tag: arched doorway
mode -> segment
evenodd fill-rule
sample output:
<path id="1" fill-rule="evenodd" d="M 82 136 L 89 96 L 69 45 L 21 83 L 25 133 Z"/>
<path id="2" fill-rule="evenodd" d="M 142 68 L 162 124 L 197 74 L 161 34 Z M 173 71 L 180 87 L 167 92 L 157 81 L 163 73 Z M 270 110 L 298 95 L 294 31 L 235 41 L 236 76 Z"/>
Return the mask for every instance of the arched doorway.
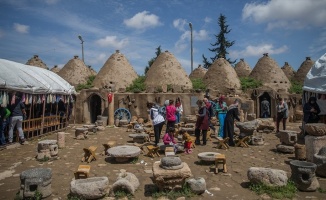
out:
<path id="1" fill-rule="evenodd" d="M 271 99 L 270 95 L 266 92 L 264 92 L 259 98 L 259 112 L 260 110 L 259 115 L 259 117 L 262 118 L 263 116 L 262 117 L 262 112 L 260 112 L 264 109 L 261 107 L 261 103 L 265 98 L 269 103 L 269 112 L 270 110 L 268 118 L 269 117 L 271 117 L 272 111 L 271 113 L 271 108 L 272 102 L 271 104 Z"/>
<path id="2" fill-rule="evenodd" d="M 89 103 L 90 113 L 90 119 L 91 123 L 95 123 L 97 119 L 97 116 L 100 115 L 101 115 L 101 99 L 99 95 L 95 94 L 93 94 L 90 99 Z"/>

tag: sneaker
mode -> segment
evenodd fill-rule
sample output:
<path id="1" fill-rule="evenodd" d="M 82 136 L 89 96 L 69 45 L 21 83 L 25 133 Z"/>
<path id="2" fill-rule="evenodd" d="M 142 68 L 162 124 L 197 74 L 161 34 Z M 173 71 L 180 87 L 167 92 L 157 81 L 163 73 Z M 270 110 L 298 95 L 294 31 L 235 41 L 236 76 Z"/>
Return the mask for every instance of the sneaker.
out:
<path id="1" fill-rule="evenodd" d="M 20 143 L 22 146 L 25 142 L 25 139 L 23 138 L 21 140 L 20 138 Z"/>

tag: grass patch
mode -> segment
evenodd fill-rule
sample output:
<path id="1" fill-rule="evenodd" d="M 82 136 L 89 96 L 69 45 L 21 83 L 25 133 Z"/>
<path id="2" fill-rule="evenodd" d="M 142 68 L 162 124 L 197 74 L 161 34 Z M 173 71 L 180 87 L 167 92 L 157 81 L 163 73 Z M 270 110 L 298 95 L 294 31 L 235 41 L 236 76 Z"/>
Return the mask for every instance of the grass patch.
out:
<path id="1" fill-rule="evenodd" d="M 93 87 L 93 82 L 95 78 L 95 75 L 90 75 L 92 76 L 89 76 L 86 82 L 87 83 L 82 84 L 78 84 L 76 88 L 76 91 L 81 91 L 83 89 L 89 89 Z"/>
<path id="2" fill-rule="evenodd" d="M 302 86 L 303 88 L 303 84 L 300 83 L 295 81 L 291 81 L 291 87 L 289 89 L 289 93 L 294 94 L 301 94 L 303 93 Z"/>
<path id="3" fill-rule="evenodd" d="M 294 197 L 297 191 L 297 189 L 294 183 L 295 182 L 289 181 L 288 182 L 286 186 L 268 186 L 264 184 L 252 184 L 249 186 L 250 190 L 254 191 L 257 195 L 266 194 L 273 198 L 280 199 L 288 198 L 291 199 Z"/>
<path id="4" fill-rule="evenodd" d="M 46 156 L 45 156 L 41 159 L 36 159 L 40 162 L 46 162 L 50 160 L 50 158 Z"/>
<path id="5" fill-rule="evenodd" d="M 206 90 L 206 86 L 203 81 L 202 79 L 198 78 L 193 78 L 195 79 L 191 79 L 194 91 L 195 90 L 201 90 L 205 91 Z"/>
<path id="6" fill-rule="evenodd" d="M 246 77 L 242 77 L 240 78 L 241 88 L 243 91 L 247 91 L 249 89 L 253 89 L 261 87 L 263 85 L 262 82 L 253 78 Z"/>
<path id="7" fill-rule="evenodd" d="M 67 200 L 84 200 L 86 199 L 70 194 L 70 192 L 67 196 Z"/>
<path id="8" fill-rule="evenodd" d="M 125 196 L 128 200 L 133 198 L 133 197 L 130 193 L 126 193 L 128 192 L 121 190 L 116 191 L 114 192 L 115 198 L 115 199 L 119 200 L 117 199 L 125 198 Z"/>
<path id="9" fill-rule="evenodd" d="M 139 158 L 140 157 L 134 157 L 131 162 L 132 164 L 136 164 L 138 162 Z"/>
<path id="10" fill-rule="evenodd" d="M 196 195 L 190 188 L 186 183 L 182 188 L 181 190 L 174 190 L 168 191 L 156 192 L 152 194 L 152 197 L 155 199 L 157 199 L 161 197 L 165 197 L 171 200 L 174 200 L 180 197 L 190 198 L 196 196 Z"/>
<path id="11" fill-rule="evenodd" d="M 24 197 L 20 196 L 20 192 L 19 191 L 17 192 L 15 197 L 14 200 L 24 200 L 22 199 L 27 200 L 41 200 L 43 196 L 42 193 L 37 190 L 34 192 L 34 193 L 33 197 L 22 198 Z"/>
<path id="12" fill-rule="evenodd" d="M 317 191 L 321 193 L 326 193 L 326 189 L 320 188 L 318 188 Z"/>

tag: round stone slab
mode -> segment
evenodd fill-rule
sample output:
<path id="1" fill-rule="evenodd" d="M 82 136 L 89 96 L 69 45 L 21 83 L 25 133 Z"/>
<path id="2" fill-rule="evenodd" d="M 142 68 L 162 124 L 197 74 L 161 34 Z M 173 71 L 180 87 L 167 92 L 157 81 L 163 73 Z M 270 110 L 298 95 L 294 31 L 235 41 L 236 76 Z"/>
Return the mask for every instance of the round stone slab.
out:
<path id="1" fill-rule="evenodd" d="M 115 158 L 117 162 L 122 162 L 126 161 L 130 158 L 133 158 L 139 156 L 140 152 L 141 154 L 141 149 L 138 147 L 134 146 L 122 145 L 123 146 L 119 146 L 113 147 L 107 150 L 107 154 L 110 156 Z"/>
<path id="2" fill-rule="evenodd" d="M 221 154 L 220 153 L 214 152 L 203 152 L 198 154 L 198 158 L 203 161 L 215 161 L 216 154 L 217 155 Z"/>
<path id="3" fill-rule="evenodd" d="M 183 168 L 183 164 L 180 158 L 181 157 L 163 157 L 161 160 L 161 164 L 160 166 L 164 169 L 175 170 Z"/>

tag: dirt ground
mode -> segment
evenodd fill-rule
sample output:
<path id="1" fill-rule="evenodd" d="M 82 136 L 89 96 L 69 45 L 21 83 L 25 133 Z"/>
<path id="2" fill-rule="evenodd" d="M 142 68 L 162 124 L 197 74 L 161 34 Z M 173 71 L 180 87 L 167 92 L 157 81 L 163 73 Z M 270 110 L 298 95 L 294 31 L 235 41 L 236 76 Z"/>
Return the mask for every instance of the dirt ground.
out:
<path id="1" fill-rule="evenodd" d="M 102 144 L 110 140 L 116 140 L 118 145 L 122 145 L 131 142 L 131 138 L 127 137 L 131 132 L 126 132 L 126 128 L 107 128 L 103 131 L 99 131 L 94 135 L 89 135 L 88 140 L 78 140 L 74 139 L 74 129 L 72 124 L 66 131 L 66 147 L 59 150 L 59 155 L 58 159 L 45 162 L 40 162 L 35 159 L 37 152 L 37 144 L 38 140 L 49 139 L 56 139 L 56 133 L 30 141 L 26 145 L 15 144 L 9 149 L 0 150 L 0 199 L 13 199 L 20 187 L 20 180 L 19 176 L 22 171 L 33 168 L 40 167 L 52 169 L 52 194 L 48 199 L 66 199 L 70 189 L 70 183 L 74 177 L 74 173 L 80 164 L 86 164 L 81 162 L 83 154 L 83 148 L 92 145 L 97 145 L 97 160 L 90 163 L 91 167 L 90 177 L 103 176 L 108 176 L 110 186 L 114 183 L 121 170 L 133 173 L 137 176 L 140 182 L 140 186 L 135 194 L 135 199 L 152 199 L 151 195 L 153 186 L 152 178 L 152 164 L 160 159 L 159 157 L 152 158 L 141 155 L 136 163 L 119 164 L 112 162 L 104 156 L 100 155 L 103 149 Z M 291 174 L 289 161 L 294 159 L 294 154 L 280 154 L 275 151 L 275 145 L 281 143 L 274 133 L 264 134 L 265 140 L 265 145 L 261 146 L 251 146 L 248 148 L 236 147 L 232 147 L 228 150 L 216 149 L 216 141 L 213 137 L 206 146 L 197 146 L 194 150 L 192 154 L 178 154 L 184 162 L 188 164 L 194 177 L 201 177 L 205 178 L 208 191 L 214 195 L 212 196 L 206 193 L 191 199 L 266 199 L 266 196 L 259 196 L 248 189 L 248 185 L 247 170 L 251 167 L 265 167 L 285 170 L 288 174 L 288 178 Z M 200 165 L 198 162 L 197 154 L 202 152 L 218 152 L 226 155 L 228 172 L 215 174 L 210 168 L 210 165 Z M 314 192 L 298 192 L 295 199 L 326 199 L 326 193 Z M 326 178 L 318 178 L 322 189 L 326 190 Z M 289 123 L 288 129 L 297 130 L 300 124 Z M 82 125 L 75 125 L 75 127 L 82 127 Z"/>

